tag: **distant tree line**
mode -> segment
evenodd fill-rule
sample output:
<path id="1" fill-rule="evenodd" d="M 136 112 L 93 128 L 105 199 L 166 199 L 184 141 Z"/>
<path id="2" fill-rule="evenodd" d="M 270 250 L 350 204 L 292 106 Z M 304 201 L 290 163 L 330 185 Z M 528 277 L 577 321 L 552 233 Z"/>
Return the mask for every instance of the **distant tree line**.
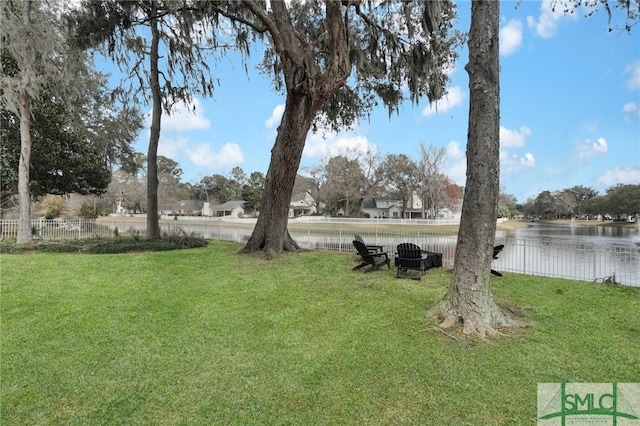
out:
<path id="1" fill-rule="evenodd" d="M 535 197 L 528 200 L 518 208 L 525 217 L 530 218 L 547 219 L 594 218 L 598 217 L 603 219 L 607 218 L 623 220 L 630 216 L 640 215 L 640 184 L 618 184 L 607 189 L 605 195 L 600 195 L 592 188 L 581 186 L 576 186 L 558 191 L 544 191 Z"/>
<path id="2" fill-rule="evenodd" d="M 298 174 L 292 191 L 293 195 L 308 192 L 314 198 L 318 212 L 324 214 L 336 214 L 340 212 L 349 216 L 361 216 L 363 203 L 367 198 L 382 198 L 402 200 L 405 210 L 413 193 L 419 195 L 423 202 L 423 217 L 437 217 L 439 211 L 445 208 L 454 208 L 460 201 L 462 189 L 454 183 L 440 169 L 444 156 L 444 148 L 427 147 L 420 145 L 420 157 L 415 160 L 404 154 L 388 154 L 383 158 L 375 148 L 365 151 L 349 150 L 334 156 L 326 158 L 318 165 L 305 168 L 305 175 Z M 229 176 L 218 174 L 202 177 L 200 181 L 192 186 L 193 194 L 200 199 L 211 202 L 222 203 L 231 200 L 244 200 L 246 208 L 260 210 L 265 181 L 264 174 L 255 171 L 249 176 L 239 167 L 234 167 Z"/>

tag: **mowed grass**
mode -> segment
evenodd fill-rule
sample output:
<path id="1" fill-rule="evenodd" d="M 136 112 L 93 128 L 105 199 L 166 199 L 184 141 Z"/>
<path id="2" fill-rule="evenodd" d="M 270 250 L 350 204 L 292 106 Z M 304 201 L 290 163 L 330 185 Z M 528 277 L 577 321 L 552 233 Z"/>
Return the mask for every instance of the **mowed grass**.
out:
<path id="1" fill-rule="evenodd" d="M 355 256 L 321 252 L 287 253 L 274 260 L 237 254 L 241 245 L 213 240 L 207 248 L 165 252 L 108 255 L 52 254 L 1 255 L 1 425 L 173 424 L 242 425 L 396 425 L 408 424 L 529 425 L 536 424 L 536 386 L 543 382 L 640 382 L 640 289 L 508 274 L 492 280 L 495 299 L 524 315 L 532 326 L 488 343 L 460 337 L 453 339 L 435 330 L 425 314 L 445 294 L 451 274 L 446 269 L 432 270 L 420 281 L 395 278 L 394 271 L 352 272 Z"/>

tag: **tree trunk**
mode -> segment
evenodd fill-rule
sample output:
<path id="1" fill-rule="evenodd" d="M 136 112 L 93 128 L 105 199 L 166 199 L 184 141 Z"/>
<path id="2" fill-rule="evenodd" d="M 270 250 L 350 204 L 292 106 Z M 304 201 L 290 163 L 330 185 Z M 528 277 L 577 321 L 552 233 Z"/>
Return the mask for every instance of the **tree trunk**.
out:
<path id="1" fill-rule="evenodd" d="M 30 130 L 31 118 L 30 97 L 26 87 L 23 87 L 20 93 L 20 126 L 21 148 L 19 161 L 18 182 L 19 210 L 18 232 L 16 242 L 20 244 L 29 243 L 32 238 L 30 205 L 31 201 L 29 186 L 30 174 L 31 144 Z M 26 0 L 23 5 L 23 24 L 28 30 L 31 26 L 31 12 L 32 0 Z"/>
<path id="2" fill-rule="evenodd" d="M 32 238 L 30 208 L 30 204 L 31 200 L 29 186 L 31 148 L 30 127 L 30 118 L 31 114 L 30 107 L 29 96 L 25 88 L 20 92 L 20 121 L 21 149 L 19 161 L 18 191 L 19 199 L 19 219 L 18 226 L 17 243 L 22 244 L 30 242 Z"/>
<path id="3" fill-rule="evenodd" d="M 496 334 L 499 327 L 511 325 L 511 321 L 494 302 L 490 289 L 490 273 L 495 235 L 499 186 L 499 54 L 498 47 L 499 15 L 499 0 L 478 0 L 472 2 L 472 17 L 469 38 L 469 62 L 465 68 L 469 74 L 470 104 L 467 150 L 467 177 L 453 273 L 448 293 L 437 308 L 442 327 L 462 325 L 464 334 L 476 334 L 482 337 Z"/>
<path id="4" fill-rule="evenodd" d="M 349 200 L 350 202 L 348 193 L 347 192 L 345 199 L 345 217 L 350 217 L 351 215 L 350 216 Z"/>
<path id="5" fill-rule="evenodd" d="M 157 155 L 160 133 L 162 109 L 162 99 L 159 81 L 159 73 L 158 64 L 159 56 L 158 49 L 160 37 L 158 27 L 158 23 L 155 17 L 157 11 L 153 10 L 151 24 L 152 41 L 150 55 L 150 73 L 152 97 L 152 117 L 147 158 L 147 205 L 146 238 L 152 240 L 161 238 L 158 214 L 158 176 Z"/>
<path id="6" fill-rule="evenodd" d="M 361 197 L 357 198 L 356 213 L 356 217 L 360 218 L 361 217 L 363 216 L 362 212 L 363 210 L 362 205 L 363 207 L 364 199 L 365 198 L 359 198 Z"/>
<path id="7" fill-rule="evenodd" d="M 262 250 L 270 257 L 274 257 L 283 251 L 297 251 L 299 247 L 289 234 L 287 229 L 289 208 L 294 184 L 307 134 L 316 111 L 308 111 L 308 100 L 303 96 L 289 95 L 287 100 L 283 116 L 272 152 L 270 164 L 266 177 L 264 193 L 261 205 L 260 214 L 252 234 L 243 250 L 246 253 Z"/>
<path id="8" fill-rule="evenodd" d="M 345 84 L 350 72 L 349 53 L 345 26 L 340 12 L 341 1 L 327 1 L 326 8 L 328 34 L 332 41 L 325 71 L 317 76 L 309 76 L 304 65 L 306 52 L 297 32 L 291 22 L 285 2 L 277 1 L 271 3 L 273 22 L 267 17 L 260 15 L 270 29 L 269 32 L 281 60 L 287 92 L 286 105 L 273 149 L 270 163 L 266 178 L 260 213 L 258 220 L 252 234 L 242 252 L 247 253 L 264 250 L 268 257 L 275 257 L 283 251 L 296 251 L 300 248 L 291 237 L 287 230 L 289 208 L 295 179 L 308 132 L 319 108 Z M 248 2 L 246 6 L 252 9 L 252 3 Z"/>

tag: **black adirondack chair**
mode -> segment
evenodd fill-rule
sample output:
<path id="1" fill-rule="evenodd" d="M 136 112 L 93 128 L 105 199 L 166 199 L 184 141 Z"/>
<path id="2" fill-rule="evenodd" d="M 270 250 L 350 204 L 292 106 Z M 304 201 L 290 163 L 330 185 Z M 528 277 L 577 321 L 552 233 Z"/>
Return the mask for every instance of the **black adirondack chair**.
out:
<path id="1" fill-rule="evenodd" d="M 383 246 L 379 245 L 367 245 L 359 234 L 354 234 L 354 237 L 356 241 L 358 241 L 366 246 L 368 250 L 373 251 L 382 252 L 383 250 Z"/>
<path id="2" fill-rule="evenodd" d="M 419 246 L 412 243 L 402 243 L 397 246 L 397 253 L 394 260 L 394 263 L 397 268 L 397 272 L 396 277 L 400 279 L 401 273 L 406 273 L 410 270 L 415 270 L 419 272 L 419 277 L 414 279 L 420 280 L 427 270 L 434 267 L 442 267 L 442 254 L 439 253 L 422 250 Z"/>
<path id="3" fill-rule="evenodd" d="M 375 250 L 368 249 L 366 245 L 360 241 L 354 240 L 353 244 L 361 258 L 361 264 L 353 268 L 353 270 L 358 270 L 368 265 L 372 266 L 364 272 L 368 272 L 376 270 L 381 266 L 386 264 L 389 270 L 390 268 L 390 260 L 387 253 Z"/>
<path id="4" fill-rule="evenodd" d="M 493 258 L 494 260 L 498 258 L 498 254 L 504 249 L 504 245 L 498 245 L 494 247 L 493 256 Z M 504 276 L 499 272 L 492 269 L 490 271 L 491 274 L 500 277 Z"/>

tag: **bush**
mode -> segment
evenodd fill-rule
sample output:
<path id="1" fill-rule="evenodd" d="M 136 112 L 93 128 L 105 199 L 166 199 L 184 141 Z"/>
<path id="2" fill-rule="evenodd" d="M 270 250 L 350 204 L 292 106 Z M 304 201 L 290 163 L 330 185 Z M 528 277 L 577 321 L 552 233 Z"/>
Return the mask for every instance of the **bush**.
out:
<path id="1" fill-rule="evenodd" d="M 151 251 L 163 251 L 205 247 L 209 244 L 203 238 L 185 235 L 178 238 L 170 238 L 166 236 L 160 240 L 149 240 L 143 239 L 138 236 L 128 238 L 96 238 L 81 240 L 34 242 L 27 244 L 17 244 L 13 241 L 0 241 L 0 253 L 7 254 L 16 254 L 34 252 L 57 253 L 114 254 L 119 253 Z"/>
<path id="2" fill-rule="evenodd" d="M 66 202 L 63 196 L 50 195 L 46 195 L 43 199 L 40 205 L 41 210 L 45 210 L 45 219 L 53 219 L 60 216 L 64 210 L 66 205 Z"/>
<path id="3" fill-rule="evenodd" d="M 80 218 L 87 219 L 93 219 L 97 218 L 97 214 L 94 210 L 94 209 L 90 207 L 85 203 L 83 203 L 79 209 L 77 213 Z"/>

